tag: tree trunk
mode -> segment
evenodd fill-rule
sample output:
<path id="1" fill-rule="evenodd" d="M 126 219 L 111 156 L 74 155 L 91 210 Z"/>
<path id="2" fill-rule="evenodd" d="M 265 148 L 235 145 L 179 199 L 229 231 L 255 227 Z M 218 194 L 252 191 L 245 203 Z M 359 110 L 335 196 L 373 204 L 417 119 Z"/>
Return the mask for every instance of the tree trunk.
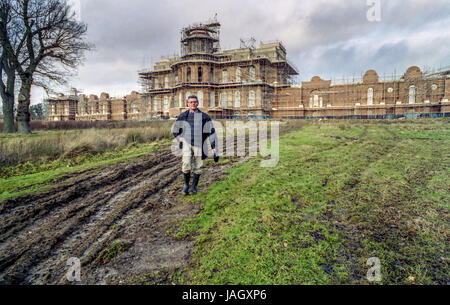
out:
<path id="1" fill-rule="evenodd" d="M 14 118 L 13 107 L 14 109 L 14 96 L 9 96 L 5 97 L 2 97 L 3 103 L 2 108 L 3 106 L 3 132 L 6 133 L 15 133 Z"/>
<path id="2" fill-rule="evenodd" d="M 3 103 L 2 108 L 3 106 L 3 133 L 14 133 L 16 132 L 14 124 L 14 100 L 15 78 L 15 73 L 13 69 L 11 73 L 7 73 L 7 84 L 6 88 L 2 87 L 6 90 L 2 90 L 1 95 Z M 6 72 L 11 72 L 10 70 Z"/>
<path id="3" fill-rule="evenodd" d="M 22 79 L 22 83 L 19 94 L 18 101 L 18 109 L 16 118 L 18 125 L 18 132 L 22 134 L 31 134 L 30 123 L 30 115 L 29 108 L 30 104 L 31 88 L 31 80 L 27 79 Z"/>

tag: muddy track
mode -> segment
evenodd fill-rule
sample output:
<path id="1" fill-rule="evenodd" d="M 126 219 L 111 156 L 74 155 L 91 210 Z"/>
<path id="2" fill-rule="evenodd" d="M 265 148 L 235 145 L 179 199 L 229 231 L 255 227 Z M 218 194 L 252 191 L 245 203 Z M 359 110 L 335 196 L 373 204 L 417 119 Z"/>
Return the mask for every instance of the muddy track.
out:
<path id="1" fill-rule="evenodd" d="M 130 163 L 120 163 L 63 177 L 54 182 L 50 189 L 40 192 L 6 200 L 0 201 L 0 284 L 67 284 L 66 275 L 68 269 L 67 260 L 72 257 L 80 258 L 82 266 L 82 284 L 128 283 L 130 279 L 163 269 L 174 269 L 186 264 L 194 242 L 185 240 L 176 240 L 166 235 L 166 231 L 177 221 L 194 215 L 201 207 L 185 203 L 181 199 L 182 178 L 181 171 L 181 157 L 175 157 L 168 148 L 139 158 Z M 199 185 L 199 190 L 203 191 L 214 182 L 221 179 L 226 168 L 241 162 L 246 162 L 248 158 L 233 158 L 229 163 L 218 165 L 206 161 Z M 104 265 L 96 260 L 101 252 L 109 247 L 113 241 L 125 241 L 132 246 Z"/>

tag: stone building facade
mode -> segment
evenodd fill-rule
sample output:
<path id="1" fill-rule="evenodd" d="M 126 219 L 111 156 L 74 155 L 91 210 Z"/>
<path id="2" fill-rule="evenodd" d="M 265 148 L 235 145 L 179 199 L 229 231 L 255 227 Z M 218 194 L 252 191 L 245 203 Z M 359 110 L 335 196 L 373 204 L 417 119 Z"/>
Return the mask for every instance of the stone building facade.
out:
<path id="1" fill-rule="evenodd" d="M 199 108 L 216 118 L 289 118 L 332 117 L 385 117 L 420 113 L 450 115 L 450 70 L 445 70 L 432 74 L 424 74 L 417 66 L 410 67 L 401 78 L 381 79 L 375 70 L 368 70 L 361 80 L 347 83 L 334 83 L 316 76 L 300 85 L 293 85 L 292 79 L 299 74 L 296 68 L 287 60 L 285 47 L 280 42 L 262 43 L 256 49 L 252 43 L 243 43 L 239 49 L 220 51 L 219 41 L 220 25 L 217 21 L 208 23 L 193 25 L 181 30 L 181 56 L 162 60 L 154 65 L 153 70 L 138 72 L 143 92 L 134 92 L 122 98 L 113 98 L 104 92 L 99 97 L 72 94 L 68 96 L 61 95 L 48 100 L 50 108 L 50 120 L 144 120 L 175 117 L 187 109 L 185 102 L 187 97 L 192 94 L 197 95 L 199 99 Z"/>

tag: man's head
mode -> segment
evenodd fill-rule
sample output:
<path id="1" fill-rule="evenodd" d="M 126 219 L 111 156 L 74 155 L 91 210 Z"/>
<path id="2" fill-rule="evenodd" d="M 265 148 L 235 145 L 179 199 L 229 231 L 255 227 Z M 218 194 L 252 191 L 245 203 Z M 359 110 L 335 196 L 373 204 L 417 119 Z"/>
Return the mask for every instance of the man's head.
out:
<path id="1" fill-rule="evenodd" d="M 198 106 L 198 100 L 197 96 L 193 95 L 190 95 L 187 100 L 187 104 L 189 108 L 192 112 L 195 112 L 197 110 Z"/>

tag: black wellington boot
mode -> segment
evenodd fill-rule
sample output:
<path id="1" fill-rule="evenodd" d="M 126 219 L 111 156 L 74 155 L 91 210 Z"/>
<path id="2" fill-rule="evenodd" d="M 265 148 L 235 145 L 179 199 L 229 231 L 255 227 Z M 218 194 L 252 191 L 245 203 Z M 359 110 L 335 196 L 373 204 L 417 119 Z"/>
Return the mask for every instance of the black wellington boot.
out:
<path id="1" fill-rule="evenodd" d="M 197 188 L 200 176 L 199 174 L 194 174 L 192 187 L 191 190 L 191 194 L 197 194 L 198 191 Z"/>
<path id="2" fill-rule="evenodd" d="M 184 187 L 182 191 L 183 196 L 184 195 L 188 195 L 189 193 L 189 187 L 190 177 L 190 173 L 183 173 L 184 177 Z"/>

